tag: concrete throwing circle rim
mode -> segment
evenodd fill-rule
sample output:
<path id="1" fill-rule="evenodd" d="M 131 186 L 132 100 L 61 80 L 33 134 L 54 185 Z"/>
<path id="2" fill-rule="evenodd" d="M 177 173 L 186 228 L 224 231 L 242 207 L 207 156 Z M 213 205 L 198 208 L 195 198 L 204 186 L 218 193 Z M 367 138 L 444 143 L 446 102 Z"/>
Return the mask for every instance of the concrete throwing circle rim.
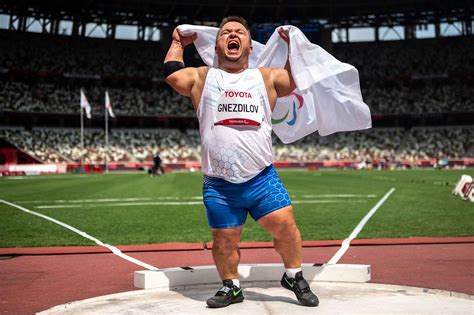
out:
<path id="1" fill-rule="evenodd" d="M 429 314 L 443 312 L 449 312 L 453 314 L 464 314 L 474 307 L 474 296 L 465 294 L 441 290 L 406 286 L 370 283 L 328 282 L 318 282 L 312 281 L 311 286 L 320 297 L 321 303 L 317 310 L 319 314 L 329 314 L 349 312 L 354 313 L 374 312 L 379 313 L 408 313 Z M 184 313 L 190 313 L 199 312 L 200 314 L 215 313 L 216 309 L 208 309 L 205 305 L 205 299 L 213 294 L 217 288 L 215 284 L 181 286 L 168 291 L 162 288 L 132 291 L 108 295 L 62 304 L 38 313 L 42 315 L 63 314 L 89 314 L 93 312 L 106 313 Z M 242 285 L 246 299 L 243 303 L 236 304 L 223 309 L 226 313 L 247 312 L 266 314 L 301 314 L 310 310 L 298 304 L 293 293 L 280 287 L 277 281 L 264 281 L 262 282 L 244 282 Z M 396 309 L 389 309 L 392 305 L 397 305 Z"/>

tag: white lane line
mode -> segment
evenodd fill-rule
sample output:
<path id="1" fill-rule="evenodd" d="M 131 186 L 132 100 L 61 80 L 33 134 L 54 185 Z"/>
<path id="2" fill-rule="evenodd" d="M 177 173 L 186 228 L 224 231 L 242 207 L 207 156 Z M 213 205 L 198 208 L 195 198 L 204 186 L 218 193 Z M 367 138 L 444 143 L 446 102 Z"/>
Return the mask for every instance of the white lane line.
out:
<path id="1" fill-rule="evenodd" d="M 88 199 L 66 200 L 48 200 L 42 201 L 44 200 L 24 201 L 16 201 L 14 202 L 21 203 L 44 203 L 48 202 L 53 203 L 89 203 L 94 202 L 92 203 L 101 202 L 105 202 L 126 201 L 138 201 L 149 200 L 153 200 L 153 198 L 104 198 L 102 199 Z"/>
<path id="2" fill-rule="evenodd" d="M 366 215 L 359 223 L 356 227 L 352 232 L 349 237 L 344 240 L 340 248 L 333 257 L 329 260 L 328 264 L 336 264 L 345 253 L 348 249 L 352 240 L 357 237 L 361 230 L 371 217 L 377 210 L 387 199 L 395 190 L 395 188 L 391 188 L 377 203 Z"/>
<path id="3" fill-rule="evenodd" d="M 81 178 L 90 177 L 91 176 L 85 175 L 79 175 L 67 176 L 63 175 L 55 176 L 51 175 L 41 176 L 31 175 L 33 176 L 8 176 L 4 177 L 4 179 L 11 180 L 20 180 L 39 179 L 77 179 Z"/>
<path id="4" fill-rule="evenodd" d="M 127 255 L 122 252 L 117 248 L 111 245 L 104 243 L 96 238 L 93 237 L 88 234 L 60 221 L 45 215 L 30 210 L 18 205 L 0 199 L 0 202 L 9 205 L 27 213 L 38 216 L 42 218 L 57 224 L 70 230 L 78 234 L 83 237 L 93 241 L 97 244 L 106 248 L 116 255 L 130 262 L 145 268 L 149 270 L 159 270 L 158 268 L 143 262 Z"/>
<path id="5" fill-rule="evenodd" d="M 139 206 L 162 206 L 173 205 L 177 206 L 196 205 L 201 205 L 204 203 L 201 201 L 177 201 L 175 202 L 140 202 L 118 203 L 92 204 L 69 204 L 47 205 L 35 206 L 36 209 L 48 209 L 71 208 L 85 208 L 108 207 L 116 207 Z M 336 203 L 365 203 L 368 201 L 362 200 L 301 200 L 292 201 L 292 204 L 299 204 Z"/>
<path id="6" fill-rule="evenodd" d="M 88 199 L 72 199 L 66 200 L 62 199 L 58 200 L 18 200 L 13 202 L 25 204 L 34 203 L 86 203 L 117 202 L 140 201 L 165 200 L 175 200 L 179 201 L 190 200 L 203 200 L 203 196 L 176 197 L 160 197 L 126 198 L 110 198 Z M 356 198 L 374 198 L 378 196 L 374 194 L 320 194 L 318 195 L 291 195 L 291 198 Z"/>
<path id="7" fill-rule="evenodd" d="M 372 194 L 319 194 L 317 195 L 310 195 L 292 196 L 292 197 L 296 198 L 300 197 L 298 198 L 358 198 L 356 197 L 363 198 L 374 198 L 378 195 Z"/>
<path id="8" fill-rule="evenodd" d="M 125 203 L 121 203 L 99 204 L 89 204 L 83 205 L 79 204 L 73 205 L 51 205 L 35 206 L 35 208 L 40 209 L 68 208 L 79 208 L 86 207 L 84 208 L 107 207 L 115 207 L 138 206 L 143 206 L 176 205 L 180 206 L 183 205 L 201 205 L 204 203 L 201 201 L 190 201 L 188 202 L 145 202 Z"/>
<path id="9" fill-rule="evenodd" d="M 201 200 L 204 198 L 201 196 L 195 196 L 191 197 L 165 197 L 143 198 L 113 198 L 91 199 L 83 199 L 61 200 L 36 200 L 14 201 L 17 203 L 87 203 L 108 202 L 131 201 L 136 201 L 159 200 Z"/>
<path id="10" fill-rule="evenodd" d="M 365 203 L 368 201 L 364 200 L 295 200 L 293 201 L 292 199 L 292 204 L 306 204 L 325 203 Z"/>

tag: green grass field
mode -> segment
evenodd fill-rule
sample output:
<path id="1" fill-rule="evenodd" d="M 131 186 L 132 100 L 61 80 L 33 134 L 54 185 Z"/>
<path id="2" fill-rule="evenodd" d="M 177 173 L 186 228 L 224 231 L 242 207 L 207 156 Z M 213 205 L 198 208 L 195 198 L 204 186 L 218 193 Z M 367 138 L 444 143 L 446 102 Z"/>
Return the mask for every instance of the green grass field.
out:
<path id="1" fill-rule="evenodd" d="M 201 173 L 171 173 L 156 179 L 143 174 L 63 175 L 17 178 L 0 178 L 0 198 L 61 221 L 105 242 L 114 245 L 159 243 L 166 242 L 206 242 L 211 240 L 201 196 Z M 408 171 L 280 171 L 280 175 L 294 202 L 295 216 L 304 240 L 345 239 L 365 215 L 393 186 L 396 190 L 365 226 L 357 238 L 388 238 L 426 236 L 441 237 L 474 235 L 474 204 L 453 196 L 451 190 L 462 174 L 474 175 L 474 170 L 455 171 L 412 170 Z M 0 202 L 0 247 L 50 246 L 71 245 L 94 245 L 96 244 L 58 225 Z M 248 216 L 242 241 L 268 241 L 272 238 Z"/>

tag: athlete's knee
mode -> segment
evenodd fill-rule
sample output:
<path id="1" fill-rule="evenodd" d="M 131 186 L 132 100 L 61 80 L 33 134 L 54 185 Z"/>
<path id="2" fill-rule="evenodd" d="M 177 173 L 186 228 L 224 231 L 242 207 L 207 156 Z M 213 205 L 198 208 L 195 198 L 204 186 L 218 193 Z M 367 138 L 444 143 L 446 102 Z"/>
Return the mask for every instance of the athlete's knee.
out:
<path id="1" fill-rule="evenodd" d="M 281 221 L 281 222 L 273 227 L 271 232 L 272 236 L 276 239 L 296 239 L 300 238 L 300 233 L 298 228 L 294 220 L 289 218 L 289 219 Z"/>
<path id="2" fill-rule="evenodd" d="M 259 223 L 273 235 L 271 236 L 278 238 L 297 233 L 298 231 L 293 215 L 291 206 L 274 212 L 262 218 Z"/>
<path id="3" fill-rule="evenodd" d="M 229 252 L 238 249 L 238 244 L 240 240 L 240 229 L 215 229 L 212 231 L 213 239 L 213 250 L 221 252 Z"/>

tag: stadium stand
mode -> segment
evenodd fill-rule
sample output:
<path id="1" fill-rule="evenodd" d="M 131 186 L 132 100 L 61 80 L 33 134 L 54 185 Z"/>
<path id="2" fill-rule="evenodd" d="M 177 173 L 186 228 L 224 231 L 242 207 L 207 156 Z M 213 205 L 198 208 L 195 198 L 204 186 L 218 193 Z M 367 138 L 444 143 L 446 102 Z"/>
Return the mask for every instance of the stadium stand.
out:
<path id="1" fill-rule="evenodd" d="M 426 82 L 406 83 L 402 82 L 398 83 L 395 82 L 383 85 L 372 82 L 367 82 L 362 88 L 362 92 L 366 102 L 371 108 L 372 113 L 377 114 L 403 114 L 412 113 L 416 114 L 429 113 L 458 112 L 463 112 L 472 111 L 474 107 L 474 90 L 467 84 L 461 81 L 444 83 L 434 82 Z"/>
<path id="2" fill-rule="evenodd" d="M 23 33 L 0 31 L 0 64 L 2 68 L 15 72 L 32 73 L 40 73 L 44 77 L 53 77 L 61 75 L 68 77 L 89 78 L 94 79 L 112 77 L 125 79 L 129 78 L 162 77 L 162 61 L 164 57 L 161 45 L 152 42 L 124 41 L 116 40 L 112 41 L 90 38 L 86 39 L 68 36 L 54 36 L 24 32 Z"/>
<path id="3" fill-rule="evenodd" d="M 330 160 L 368 160 L 379 159 L 385 157 L 390 157 L 395 160 L 396 150 L 402 141 L 404 132 L 401 128 L 391 128 L 389 129 L 378 129 L 346 133 L 339 133 L 323 137 L 313 134 L 293 144 L 287 145 L 281 144 L 278 140 L 274 145 L 276 160 L 283 161 L 291 161 L 295 162 L 300 161 L 306 162 Z"/>
<path id="4" fill-rule="evenodd" d="M 120 88 L 107 87 L 102 81 L 86 91 L 90 97 L 95 113 L 100 115 L 103 111 L 103 91 L 108 88 L 113 102 L 117 107 L 116 112 L 121 115 L 194 116 L 193 109 L 188 99 L 174 93 L 162 82 L 161 65 L 163 58 L 160 46 L 106 41 L 95 39 L 77 39 L 31 34 L 12 35 L 7 32 L 0 32 L 0 66 L 10 73 L 27 73 L 38 78 L 32 82 L 17 82 L 13 80 L 0 80 L 0 103 L 4 110 L 51 113 L 77 113 L 78 91 L 82 82 L 70 81 L 68 85 L 63 84 L 64 78 L 91 78 L 102 79 L 113 78 L 123 80 Z M 428 39 L 413 41 L 400 41 L 377 43 L 340 43 L 334 45 L 334 54 L 341 60 L 355 65 L 360 70 L 362 91 L 365 100 L 375 114 L 394 114 L 473 111 L 474 90 L 467 78 L 472 78 L 474 73 L 474 58 L 470 52 L 474 50 L 474 38 L 460 38 Z M 131 87 L 126 80 L 145 79 L 156 84 L 142 89 Z"/>
<path id="5" fill-rule="evenodd" d="M 474 73 L 474 58 L 470 52 L 474 49 L 474 38 L 469 37 L 462 37 L 412 40 L 406 41 L 390 41 L 355 43 L 339 43 L 334 45 L 334 55 L 339 59 L 354 65 L 359 69 L 362 80 L 399 79 L 410 79 L 423 78 L 427 79 L 446 78 L 463 78 Z"/>
<path id="6" fill-rule="evenodd" d="M 471 111 L 474 107 L 474 90 L 467 83 L 459 82 L 441 83 L 425 82 L 414 84 L 388 82 L 383 85 L 372 82 L 366 82 L 362 87 L 362 92 L 366 102 L 374 114 L 392 114 L 454 112 L 462 112 Z M 0 104 L 5 110 L 27 112 L 58 113 L 78 114 L 79 93 L 77 86 L 64 86 L 48 84 L 28 84 L 20 82 L 10 82 L 0 81 Z M 195 116 L 190 100 L 176 93 L 172 93 L 167 86 L 161 84 L 150 90 L 144 90 L 136 88 L 108 88 L 114 110 L 117 115 L 140 116 L 152 115 L 157 116 L 182 116 L 191 117 Z M 103 116 L 103 98 L 105 87 L 85 89 L 93 109 L 93 115 Z"/>
<path id="7" fill-rule="evenodd" d="M 159 152 L 165 164 L 200 161 L 200 142 L 195 113 L 190 100 L 172 91 L 164 81 L 162 65 L 166 48 L 161 42 L 145 40 L 117 40 L 109 31 L 104 39 L 91 38 L 76 29 L 73 35 L 28 32 L 20 22 L 16 29 L 11 24 L 8 29 L 0 30 L 0 138 L 42 163 L 92 164 L 115 163 L 151 163 L 153 155 Z M 474 154 L 474 91 L 473 87 L 474 75 L 474 38 L 471 30 L 463 29 L 461 36 L 447 37 L 437 34 L 437 38 L 423 39 L 410 38 L 406 15 L 412 9 L 406 8 L 406 12 L 398 16 L 398 22 L 406 26 L 405 40 L 362 42 L 345 42 L 329 43 L 326 48 L 338 59 L 356 66 L 359 71 L 362 95 L 372 111 L 374 128 L 370 130 L 334 134 L 326 137 L 313 134 L 289 145 L 284 145 L 275 136 L 273 142 L 276 161 L 294 163 L 344 161 L 415 166 L 417 160 L 459 159 L 472 158 Z M 83 89 L 92 107 L 92 120 L 85 119 L 84 146 L 82 151 L 79 124 L 79 89 Z M 108 90 L 116 119 L 109 120 L 108 146 L 105 148 L 104 117 L 104 92 Z M 332 27 L 350 27 L 348 17 L 354 19 L 353 10 L 349 10 L 334 19 Z M 168 17 L 160 27 L 170 33 L 174 24 L 184 23 L 179 17 Z M 188 50 L 185 59 L 188 65 L 202 65 L 197 53 Z M 385 15 L 387 9 L 373 2 L 379 19 L 390 19 Z M 370 14 L 359 12 L 361 22 L 372 19 Z M 183 9 L 194 15 L 193 6 L 182 2 Z M 448 10 L 437 14 L 456 14 Z M 104 23 L 110 17 L 104 14 Z M 228 10 L 219 5 L 217 9 Z"/>
<path id="8" fill-rule="evenodd" d="M 401 158 L 427 159 L 435 157 L 442 158 L 457 158 L 470 157 L 474 156 L 474 128 L 469 128 L 465 127 L 461 128 L 457 127 L 431 128 L 423 127 L 416 127 L 408 134 L 405 143 L 399 149 L 399 154 Z"/>
<path id="9" fill-rule="evenodd" d="M 135 162 L 152 162 L 154 152 L 159 152 L 165 164 L 200 160 L 199 133 L 195 130 L 187 130 L 186 134 L 176 129 L 143 130 L 139 129 L 121 130 L 113 130 L 109 135 L 109 148 L 105 148 L 105 136 L 103 130 L 89 129 L 84 132 L 84 151 L 81 151 L 80 130 L 74 129 L 35 128 L 31 132 L 20 129 L 0 129 L 0 136 L 22 150 L 27 152 L 44 163 L 79 163 L 84 152 L 84 163 L 97 164 L 103 163 L 107 153 L 107 161 L 128 163 Z M 339 133 L 324 137 L 313 134 L 293 144 L 284 145 L 274 136 L 275 161 L 300 162 L 309 162 L 339 160 L 350 160 L 371 162 L 384 159 L 393 163 L 421 159 L 444 158 L 458 159 L 474 155 L 474 127 L 465 127 L 453 126 L 440 128 L 416 128 L 406 131 L 401 128 L 380 128 L 357 132 Z"/>
<path id="10" fill-rule="evenodd" d="M 26 112 L 59 113 L 77 114 L 80 96 L 78 86 L 72 86 L 48 84 L 29 84 L 21 82 L 16 82 L 0 81 L 0 104 L 4 110 Z M 136 88 L 108 88 L 109 93 L 115 114 L 119 116 L 171 116 L 175 115 L 182 116 L 195 116 L 194 111 L 189 99 L 172 92 L 165 84 L 161 84 L 155 89 L 143 90 Z M 106 87 L 93 87 L 84 90 L 92 107 L 92 115 L 99 115 L 101 118 L 104 114 L 104 95 Z"/>
<path id="11" fill-rule="evenodd" d="M 124 148 L 129 151 L 135 160 L 142 162 L 151 162 L 155 153 L 159 152 L 160 156 L 164 163 L 175 163 L 185 161 L 195 161 L 199 158 L 199 154 L 196 150 L 196 147 L 187 139 L 186 134 L 182 133 L 178 130 L 174 129 L 158 129 L 153 131 L 145 130 L 114 130 L 112 133 L 112 141 L 116 146 Z"/>
<path id="12" fill-rule="evenodd" d="M 154 153 L 159 152 L 165 163 L 175 163 L 185 161 L 196 161 L 199 156 L 194 146 L 190 145 L 186 139 L 186 135 L 174 129 L 140 130 L 121 130 L 113 131 L 109 136 L 109 146 L 105 149 L 105 136 L 103 130 L 93 129 L 86 129 L 84 133 L 84 151 L 81 151 L 80 130 L 76 129 L 36 128 L 31 131 L 19 129 L 0 129 L 0 136 L 22 150 L 27 152 L 44 163 L 80 163 L 82 153 L 85 164 L 99 164 L 104 162 L 106 157 L 108 162 L 152 162 Z"/>

